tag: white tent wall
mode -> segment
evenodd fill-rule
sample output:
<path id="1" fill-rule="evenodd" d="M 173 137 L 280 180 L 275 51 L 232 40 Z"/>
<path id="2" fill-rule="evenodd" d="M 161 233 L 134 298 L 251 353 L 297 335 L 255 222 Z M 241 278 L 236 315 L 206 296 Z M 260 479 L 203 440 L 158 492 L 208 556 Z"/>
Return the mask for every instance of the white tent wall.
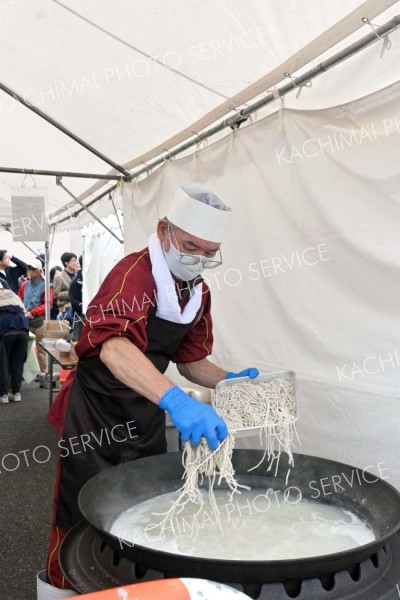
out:
<path id="1" fill-rule="evenodd" d="M 298 373 L 299 429 L 303 452 L 342 461 L 377 472 L 384 469 L 391 482 L 400 488 L 400 457 L 398 435 L 400 424 L 400 330 L 398 323 L 399 278 L 395 276 L 400 257 L 398 239 L 400 208 L 398 159 L 400 143 L 400 83 L 363 99 L 330 109 L 307 111 L 284 110 L 247 126 L 189 156 L 169 162 L 142 182 L 125 185 L 124 197 L 125 254 L 143 248 L 158 219 L 164 215 L 178 185 L 198 184 L 217 193 L 235 212 L 235 221 L 222 245 L 223 267 L 205 273 L 212 292 L 215 345 L 212 360 L 232 371 L 254 365 L 262 371 L 290 369 Z"/>
<path id="2" fill-rule="evenodd" d="M 82 232 L 83 239 L 84 257 L 83 280 L 82 299 L 83 311 L 85 312 L 91 300 L 98 290 L 103 280 L 111 269 L 124 255 L 124 245 L 120 242 L 103 227 L 100 223 L 96 222 L 84 228 Z M 122 239 L 120 224 L 122 224 L 122 214 L 119 210 L 118 215 L 113 214 L 101 220 L 107 227 L 117 235 L 119 239 Z"/>

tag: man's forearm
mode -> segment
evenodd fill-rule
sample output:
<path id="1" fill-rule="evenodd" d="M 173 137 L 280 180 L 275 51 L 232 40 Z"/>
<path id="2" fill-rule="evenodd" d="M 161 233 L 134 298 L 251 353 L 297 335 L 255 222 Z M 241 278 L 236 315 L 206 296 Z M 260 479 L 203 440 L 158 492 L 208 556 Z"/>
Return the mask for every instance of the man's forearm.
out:
<path id="1" fill-rule="evenodd" d="M 180 374 L 190 381 L 199 385 L 210 388 L 214 388 L 218 382 L 223 380 L 227 373 L 227 371 L 205 359 L 199 361 L 188 363 L 180 363 L 176 365 Z"/>
<path id="2" fill-rule="evenodd" d="M 140 350 L 131 342 L 127 338 L 121 337 L 113 337 L 106 341 L 102 346 L 100 357 L 102 361 L 116 378 L 126 385 L 150 400 L 155 403 L 158 404 L 162 395 L 175 384 L 157 370 L 154 366 Z"/>

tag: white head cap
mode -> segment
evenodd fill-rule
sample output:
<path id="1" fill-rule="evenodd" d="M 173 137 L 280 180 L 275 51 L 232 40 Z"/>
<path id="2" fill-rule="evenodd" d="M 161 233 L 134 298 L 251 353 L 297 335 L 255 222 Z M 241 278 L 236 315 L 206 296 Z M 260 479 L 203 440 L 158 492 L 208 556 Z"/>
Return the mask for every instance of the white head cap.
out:
<path id="1" fill-rule="evenodd" d="M 41 273 L 42 278 L 43 276 L 43 266 L 42 262 L 38 259 L 32 259 L 31 261 L 27 263 L 28 268 L 29 267 L 31 267 L 34 269 L 38 269 Z"/>
<path id="2" fill-rule="evenodd" d="M 173 201 L 166 215 L 169 221 L 177 227 L 190 234 L 203 240 L 220 243 L 233 214 L 231 209 L 227 206 L 214 194 L 210 191 L 194 187 L 184 188 L 180 187 L 176 193 Z"/>

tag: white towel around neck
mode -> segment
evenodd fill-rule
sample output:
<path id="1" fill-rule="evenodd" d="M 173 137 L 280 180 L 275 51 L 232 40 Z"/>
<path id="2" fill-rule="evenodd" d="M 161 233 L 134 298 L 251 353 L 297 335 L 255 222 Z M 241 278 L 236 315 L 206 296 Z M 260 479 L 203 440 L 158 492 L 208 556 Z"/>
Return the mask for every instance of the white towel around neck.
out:
<path id="1" fill-rule="evenodd" d="M 193 321 L 200 307 L 202 298 L 202 282 L 198 283 L 190 291 L 190 298 L 182 312 L 179 304 L 175 282 L 169 269 L 165 259 L 161 243 L 156 234 L 152 234 L 148 241 L 148 245 L 152 269 L 152 274 L 156 284 L 157 294 L 157 303 L 156 316 L 169 321 L 181 324 L 187 324 Z"/>

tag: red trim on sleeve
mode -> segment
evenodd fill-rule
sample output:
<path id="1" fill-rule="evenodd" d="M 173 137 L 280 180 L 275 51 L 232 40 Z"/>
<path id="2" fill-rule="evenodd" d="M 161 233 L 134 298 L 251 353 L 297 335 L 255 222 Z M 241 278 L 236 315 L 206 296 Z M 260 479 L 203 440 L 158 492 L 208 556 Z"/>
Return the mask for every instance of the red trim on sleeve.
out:
<path id="1" fill-rule="evenodd" d="M 131 254 L 121 260 L 106 277 L 98 292 L 91 302 L 86 311 L 86 321 L 79 341 L 76 347 L 77 356 L 94 356 L 100 353 L 101 345 L 108 339 L 115 336 L 123 336 L 128 338 L 144 353 L 147 346 L 146 326 L 148 314 L 154 311 L 156 304 L 156 296 L 155 285 L 152 275 L 148 249 L 139 252 Z"/>

